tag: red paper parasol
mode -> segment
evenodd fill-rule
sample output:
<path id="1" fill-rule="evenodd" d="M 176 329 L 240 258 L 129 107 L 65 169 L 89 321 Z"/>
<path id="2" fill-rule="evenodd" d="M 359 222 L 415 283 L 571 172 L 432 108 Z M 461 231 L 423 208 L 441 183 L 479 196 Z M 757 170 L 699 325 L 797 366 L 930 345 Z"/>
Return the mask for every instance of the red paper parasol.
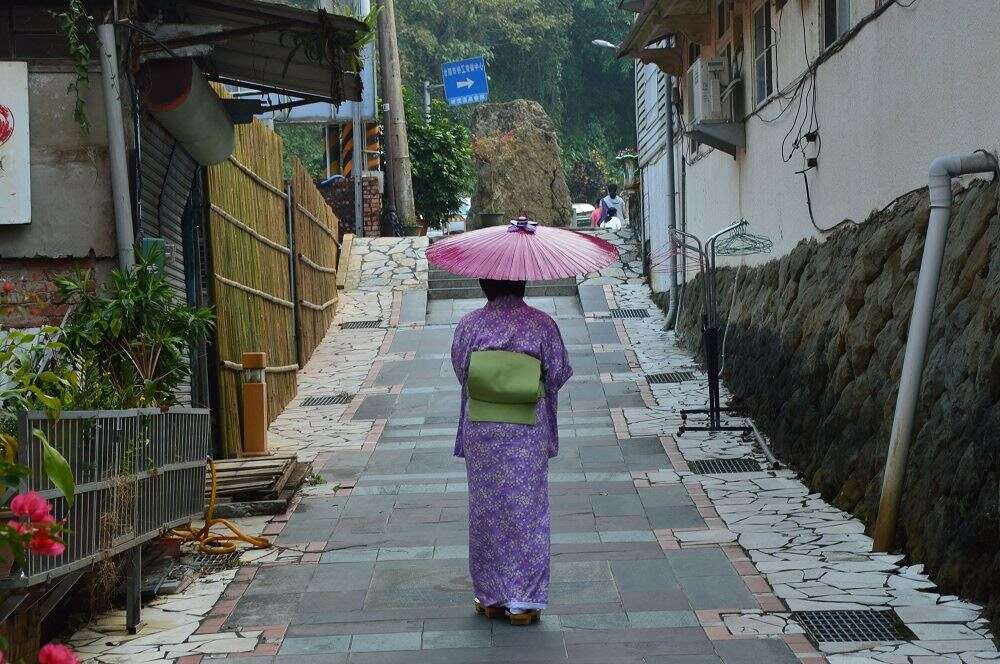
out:
<path id="1" fill-rule="evenodd" d="M 431 265 L 451 273 L 472 278 L 500 280 L 533 281 L 560 279 L 594 272 L 610 265 L 619 259 L 618 250 L 613 244 L 585 233 L 544 226 L 523 217 L 504 227 L 492 227 L 474 231 L 436 242 L 427 249 L 426 256 Z"/>

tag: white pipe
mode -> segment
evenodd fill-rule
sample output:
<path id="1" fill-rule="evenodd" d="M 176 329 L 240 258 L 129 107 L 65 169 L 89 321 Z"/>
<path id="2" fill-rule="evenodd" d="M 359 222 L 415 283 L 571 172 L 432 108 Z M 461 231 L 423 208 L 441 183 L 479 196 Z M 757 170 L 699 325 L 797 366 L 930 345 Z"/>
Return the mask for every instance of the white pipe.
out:
<path id="1" fill-rule="evenodd" d="M 129 269 L 135 265 L 135 245 L 124 126 L 122 115 L 122 104 L 115 32 L 114 25 L 103 24 L 97 27 L 99 46 L 111 172 L 112 195 L 115 213 L 116 237 L 119 265 L 123 269 Z"/>
<path id="2" fill-rule="evenodd" d="M 925 363 L 929 334 L 952 209 L 952 178 L 961 175 L 996 171 L 998 161 L 991 153 L 979 152 L 971 155 L 939 157 L 932 162 L 929 175 L 930 216 L 911 317 L 881 493 L 878 517 L 875 525 L 873 551 L 889 551 L 895 542 L 896 522 L 904 483 L 909 444 L 912 438 L 915 415 Z"/>

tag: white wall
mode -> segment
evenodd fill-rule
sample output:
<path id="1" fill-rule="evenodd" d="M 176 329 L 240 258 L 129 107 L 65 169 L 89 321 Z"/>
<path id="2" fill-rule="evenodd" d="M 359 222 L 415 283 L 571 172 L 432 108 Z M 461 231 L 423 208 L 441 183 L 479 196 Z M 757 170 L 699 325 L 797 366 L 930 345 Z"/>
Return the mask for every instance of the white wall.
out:
<path id="1" fill-rule="evenodd" d="M 667 151 L 661 151 L 642 171 L 642 189 L 646 197 L 643 211 L 644 215 L 645 236 L 650 242 L 650 286 L 654 292 L 663 292 L 669 289 L 669 273 L 665 259 L 664 248 L 667 244 L 667 225 L 669 201 L 666 195 L 667 171 Z"/>
<path id="2" fill-rule="evenodd" d="M 903 193 L 926 184 L 928 163 L 937 155 L 985 148 L 995 152 L 1000 146 L 1000 7 L 996 0 L 918 0 L 913 8 L 892 7 L 818 68 L 818 107 L 822 144 L 818 170 L 809 173 L 816 223 L 827 228 L 846 218 L 862 221 Z M 746 122 L 748 149 L 737 158 L 714 150 L 687 166 L 687 225 L 692 232 L 706 236 L 744 216 L 756 231 L 773 239 L 776 249 L 771 255 L 748 258 L 747 263 L 761 262 L 788 252 L 803 238 L 822 237 L 810 224 L 801 176 L 794 173 L 804 167 L 800 155 L 784 164 L 780 144 L 791 126 L 795 108 L 770 125 L 755 117 Z M 802 72 L 804 60 L 800 0 L 789 0 L 772 25 L 780 35 L 775 47 L 779 85 L 786 86 Z M 819 54 L 818 0 L 804 0 L 807 21 L 806 44 L 811 59 Z M 751 110 L 752 31 L 746 11 L 744 56 L 746 108 Z M 852 15 L 856 22 L 874 8 L 876 0 L 854 0 Z M 759 112 L 768 119 L 776 116 L 785 102 L 773 101 Z"/>

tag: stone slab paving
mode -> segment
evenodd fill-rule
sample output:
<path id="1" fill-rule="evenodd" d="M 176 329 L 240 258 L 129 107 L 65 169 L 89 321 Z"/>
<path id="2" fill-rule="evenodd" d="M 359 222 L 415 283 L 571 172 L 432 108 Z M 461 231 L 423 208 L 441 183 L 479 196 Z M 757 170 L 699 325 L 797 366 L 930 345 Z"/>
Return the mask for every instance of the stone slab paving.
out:
<path id="1" fill-rule="evenodd" d="M 426 237 L 386 237 L 382 238 L 354 238 L 348 265 L 348 274 L 346 278 L 346 291 L 359 290 L 373 292 L 391 289 L 405 289 L 419 287 L 427 282 L 428 267 L 424 252 L 429 243 Z"/>
<path id="2" fill-rule="evenodd" d="M 311 458 L 326 482 L 305 488 L 288 514 L 248 525 L 273 537 L 282 548 L 244 553 L 244 567 L 201 579 L 181 595 L 156 600 L 145 614 L 147 625 L 135 638 L 120 633 L 120 616 L 107 614 L 77 634 L 72 643 L 92 661 L 204 663 L 220 657 L 272 663 L 537 662 L 614 662 L 656 664 L 726 664 L 818 662 L 980 662 L 1000 659 L 977 606 L 937 593 L 918 565 L 903 565 L 898 556 L 873 555 L 861 524 L 809 493 L 790 470 L 698 476 L 688 464 L 703 459 L 736 458 L 766 459 L 758 445 L 737 436 L 691 432 L 677 438 L 680 408 L 704 405 L 705 378 L 664 327 L 644 285 L 581 285 L 580 298 L 542 298 L 534 303 L 556 317 L 577 372 L 560 399 L 561 455 L 550 464 L 550 495 L 553 519 L 551 605 L 540 624 L 524 629 L 472 615 L 467 562 L 467 489 L 463 461 L 451 457 L 459 397 L 447 359 L 455 322 L 478 301 L 428 302 L 421 291 L 376 286 L 344 293 L 335 325 L 300 376 L 300 395 L 272 427 L 272 445 Z M 808 639 L 792 612 L 809 608 L 893 608 L 916 638 L 908 641 L 873 643 L 815 643 Z M 692 370 L 696 380 L 664 385 L 647 385 L 645 374 Z M 304 408 L 302 397 L 342 393 L 353 395 L 348 404 Z M 608 311 L 617 307 L 649 309 L 649 319 L 613 320 Z M 382 320 L 377 330 L 340 330 L 340 321 Z"/>
<path id="3" fill-rule="evenodd" d="M 640 284 L 645 282 L 642 257 L 639 253 L 634 231 L 631 227 L 627 226 L 620 230 L 596 229 L 588 232 L 615 245 L 619 250 L 621 260 L 614 264 L 598 272 L 578 277 L 577 282 L 581 285 L 601 285 L 629 283 L 634 284 Z"/>
<path id="4" fill-rule="evenodd" d="M 467 489 L 463 461 L 450 456 L 457 423 L 458 393 L 447 356 L 456 319 L 480 302 L 431 302 L 425 323 L 400 324 L 401 296 L 385 318 L 398 324 L 349 341 L 353 360 L 369 368 L 350 385 L 342 378 L 334 388 L 357 390 L 357 397 L 348 405 L 298 410 L 300 422 L 297 436 L 324 438 L 315 460 L 328 484 L 317 487 L 343 487 L 319 495 L 307 490 L 288 519 L 270 524 L 278 542 L 304 552 L 293 565 L 276 558 L 243 570 L 227 591 L 227 599 L 200 628 L 225 632 L 250 630 L 282 635 L 279 642 L 260 642 L 254 656 L 274 656 L 274 662 L 799 662 L 797 635 L 768 640 L 763 650 L 719 650 L 703 623 L 721 612 L 761 609 L 762 600 L 722 547 L 698 550 L 664 547 L 660 530 L 708 529 L 716 516 L 683 486 L 637 486 L 636 478 L 673 472 L 668 451 L 657 436 L 628 436 L 619 413 L 656 404 L 620 324 L 586 314 L 578 298 L 539 298 L 532 303 L 553 315 L 563 331 L 577 374 L 562 395 L 560 407 L 561 454 L 551 464 L 550 489 L 553 519 L 551 607 L 538 627 L 520 628 L 472 615 L 467 562 Z M 323 430 L 345 426 L 344 443 Z"/>

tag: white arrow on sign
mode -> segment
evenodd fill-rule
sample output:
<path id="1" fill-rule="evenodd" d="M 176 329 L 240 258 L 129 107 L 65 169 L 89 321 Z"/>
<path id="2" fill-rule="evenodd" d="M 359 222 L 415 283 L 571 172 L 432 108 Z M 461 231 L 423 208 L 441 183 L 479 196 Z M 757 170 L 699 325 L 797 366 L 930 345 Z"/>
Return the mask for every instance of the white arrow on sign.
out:
<path id="1" fill-rule="evenodd" d="M 460 89 L 466 88 L 470 88 L 474 85 L 474 81 L 469 78 L 464 79 L 466 80 L 458 81 L 457 84 L 457 88 Z"/>

